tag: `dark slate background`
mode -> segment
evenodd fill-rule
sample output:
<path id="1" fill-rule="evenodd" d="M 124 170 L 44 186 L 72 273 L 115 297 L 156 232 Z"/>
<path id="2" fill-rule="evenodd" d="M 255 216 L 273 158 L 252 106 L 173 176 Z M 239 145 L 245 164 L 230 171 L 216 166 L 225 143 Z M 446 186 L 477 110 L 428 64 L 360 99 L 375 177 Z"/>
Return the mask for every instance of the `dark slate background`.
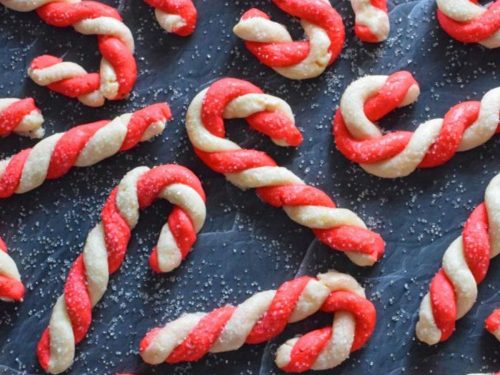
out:
<path id="1" fill-rule="evenodd" d="M 404 179 L 383 180 L 367 174 L 344 158 L 334 147 L 331 136 L 331 119 L 342 93 L 350 82 L 363 74 L 384 74 L 403 69 L 412 70 L 423 89 L 417 105 L 397 111 L 382 122 L 386 128 L 414 129 L 421 121 L 441 115 L 461 100 L 476 99 L 500 82 L 500 51 L 491 51 L 476 45 L 463 46 L 450 39 L 437 25 L 433 0 L 389 2 L 392 32 L 388 41 L 378 46 L 361 44 L 354 36 L 352 11 L 347 1 L 334 1 L 333 5 L 343 16 L 347 29 L 347 40 L 340 59 L 317 79 L 300 82 L 287 80 L 257 62 L 230 31 L 242 12 L 254 5 L 271 13 L 275 19 L 294 27 L 294 37 L 301 37 L 301 28 L 267 1 L 196 1 L 199 11 L 199 25 L 190 39 L 168 35 L 156 25 L 152 10 L 141 1 L 105 1 L 119 8 L 135 36 L 140 76 L 130 99 L 93 109 L 35 86 L 25 74 L 32 58 L 46 52 L 83 64 L 90 72 L 97 69 L 99 58 L 94 37 L 85 37 L 69 29 L 56 29 L 45 25 L 33 14 L 23 14 L 0 9 L 0 92 L 2 97 L 33 96 L 45 115 L 47 134 L 70 129 L 73 125 L 114 116 L 155 102 L 168 101 L 175 116 L 162 136 L 133 150 L 107 160 L 91 168 L 75 169 L 62 179 L 45 183 L 40 189 L 0 202 L 0 232 L 7 242 L 28 289 L 24 304 L 0 304 L 0 374 L 40 374 L 34 350 L 72 261 L 79 255 L 88 230 L 97 222 L 100 208 L 113 187 L 127 171 L 137 166 L 174 162 L 190 167 L 201 177 L 208 195 L 208 219 L 188 260 L 170 275 L 154 275 L 147 265 L 147 258 L 170 207 L 160 202 L 143 212 L 121 270 L 112 276 L 107 293 L 94 311 L 94 321 L 88 337 L 77 348 L 76 362 L 68 374 L 110 374 L 128 371 L 143 374 L 279 374 L 273 363 L 275 347 L 292 336 L 331 323 L 330 316 L 319 315 L 290 327 L 270 345 L 247 346 L 236 352 L 209 356 L 195 364 L 151 367 L 141 363 L 137 345 L 148 329 L 178 317 L 183 312 L 208 310 L 226 303 L 238 303 L 257 291 L 273 288 L 299 274 L 313 275 L 331 268 L 351 273 L 361 281 L 378 310 L 377 330 L 368 345 L 341 366 L 324 374 L 457 374 L 500 369 L 498 342 L 483 329 L 483 320 L 500 301 L 498 290 L 499 260 L 493 260 L 488 276 L 480 287 L 478 302 L 469 314 L 458 323 L 456 334 L 447 342 L 431 348 L 416 341 L 414 331 L 419 303 L 439 265 L 445 248 L 459 235 L 464 222 L 475 205 L 482 201 L 487 182 L 500 170 L 498 160 L 500 148 L 499 137 L 476 149 L 456 156 L 446 166 L 417 172 Z M 291 222 L 282 211 L 261 203 L 252 191 L 241 192 L 196 159 L 187 140 L 183 121 L 187 105 L 197 92 L 222 75 L 245 78 L 289 102 L 304 136 L 304 143 L 296 149 L 281 149 L 262 137 L 249 131 L 243 122 L 228 123 L 229 135 L 244 147 L 263 149 L 306 181 L 328 192 L 342 206 L 353 210 L 387 240 L 386 256 L 374 267 L 362 269 L 351 264 L 344 255 L 319 244 L 309 230 Z M 0 142 L 0 156 L 5 157 L 36 142 L 14 135 Z"/>

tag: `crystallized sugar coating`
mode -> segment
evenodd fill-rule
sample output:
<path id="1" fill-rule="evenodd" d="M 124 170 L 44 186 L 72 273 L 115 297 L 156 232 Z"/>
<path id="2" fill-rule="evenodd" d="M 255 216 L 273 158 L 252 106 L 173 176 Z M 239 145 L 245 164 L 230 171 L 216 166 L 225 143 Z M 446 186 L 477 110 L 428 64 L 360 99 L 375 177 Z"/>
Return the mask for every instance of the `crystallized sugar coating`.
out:
<path id="1" fill-rule="evenodd" d="M 359 349 L 370 337 L 375 327 L 375 308 L 366 298 L 363 288 L 349 275 L 331 271 L 320 275 L 316 279 L 309 277 L 302 277 L 284 283 L 280 288 L 255 294 L 237 306 L 228 305 L 208 313 L 195 313 L 185 314 L 161 328 L 152 329 L 143 339 L 140 345 L 140 353 L 144 361 L 151 364 L 172 363 L 197 360 L 209 352 L 216 353 L 236 350 L 245 344 L 258 344 L 269 340 L 280 334 L 287 324 L 305 319 L 320 310 L 335 314 L 332 328 L 318 329 L 298 338 L 289 340 L 277 349 L 276 365 L 285 372 L 303 372 L 310 369 L 317 370 L 331 369 L 346 360 L 351 352 Z"/>
<path id="2" fill-rule="evenodd" d="M 23 136 L 27 136 L 31 138 L 43 138 L 45 131 L 42 126 L 44 119 L 39 109 L 35 105 L 35 101 L 31 98 L 20 99 L 14 98 L 0 98 L 0 137 L 6 136 L 13 132 Z"/>
<path id="3" fill-rule="evenodd" d="M 105 204 L 101 214 L 101 221 L 89 233 L 82 253 L 72 265 L 64 287 L 64 295 L 59 297 L 54 307 L 48 328 L 44 332 L 38 344 L 37 353 L 41 367 L 49 373 L 58 374 L 68 369 L 74 361 L 75 345 L 82 341 L 90 327 L 92 309 L 103 296 L 107 288 L 110 275 L 119 269 L 124 258 L 132 229 L 136 226 L 139 215 L 139 208 L 146 208 L 157 198 L 165 199 L 175 206 L 162 230 L 150 260 L 153 269 L 160 272 L 168 272 L 179 266 L 182 259 L 187 255 L 196 239 L 196 234 L 204 224 L 206 213 L 205 194 L 197 177 L 189 169 L 176 165 L 162 165 L 154 168 L 138 167 L 129 172 L 112 192 Z"/>
<path id="4" fill-rule="evenodd" d="M 155 8 L 155 17 L 162 28 L 169 33 L 174 33 L 181 36 L 189 36 L 194 32 L 197 20 L 197 12 L 196 8 L 191 0 L 145 0 L 146 3 Z"/>

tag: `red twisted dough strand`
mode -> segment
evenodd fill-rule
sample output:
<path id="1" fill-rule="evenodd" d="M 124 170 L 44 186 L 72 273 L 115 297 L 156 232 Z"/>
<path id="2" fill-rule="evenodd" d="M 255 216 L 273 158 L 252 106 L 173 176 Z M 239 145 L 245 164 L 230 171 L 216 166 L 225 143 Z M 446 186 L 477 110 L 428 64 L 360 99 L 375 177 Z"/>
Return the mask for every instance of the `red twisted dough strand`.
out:
<path id="1" fill-rule="evenodd" d="M 95 228 L 102 226 L 103 237 L 107 256 L 108 274 L 113 274 L 119 269 L 124 259 L 131 236 L 131 231 L 135 224 L 131 226 L 123 212 L 133 207 L 130 203 L 118 199 L 119 194 L 131 190 L 130 183 L 136 190 L 134 196 L 138 201 L 140 210 L 150 206 L 158 197 L 163 197 L 164 190 L 173 185 L 179 184 L 186 185 L 195 191 L 204 202 L 206 198 L 200 181 L 191 171 L 184 167 L 177 165 L 162 165 L 152 169 L 141 167 L 131 171 L 111 193 L 106 202 L 101 212 L 102 223 Z M 85 254 L 87 250 L 87 245 L 82 253 L 75 261 L 71 267 L 64 288 L 65 309 L 70 321 L 74 336 L 74 343 L 59 343 L 59 345 L 75 345 L 82 341 L 89 330 L 92 319 L 92 307 L 98 302 L 93 297 L 90 289 L 91 279 L 95 276 L 87 271 Z M 175 206 L 168 219 L 168 226 L 184 258 L 189 250 L 186 246 L 191 247 L 196 239 L 196 232 L 200 229 L 195 227 L 195 220 L 180 206 Z M 36 349 L 40 364 L 44 370 L 53 373 L 60 373 L 61 368 L 51 363 L 52 352 L 50 330 L 53 323 L 52 318 L 50 325 L 43 333 Z M 92 240 L 92 230 L 87 239 L 87 243 L 92 243 L 94 247 L 96 242 Z M 93 282 L 101 282 L 102 278 L 98 278 Z M 106 288 L 108 282 L 100 288 Z"/>
<path id="2" fill-rule="evenodd" d="M 179 26 L 175 26 L 170 30 L 166 30 L 181 36 L 189 36 L 194 32 L 197 20 L 197 11 L 192 1 L 193 0 L 145 0 L 146 3 L 156 9 L 157 18 L 160 19 L 162 13 L 171 16 L 177 16 L 182 19 L 183 25 Z"/>
<path id="3" fill-rule="evenodd" d="M 63 176 L 74 166 L 79 157 L 99 130 L 111 123 L 106 120 L 77 126 L 64 133 L 60 134 L 60 138 L 55 145 L 50 156 L 50 161 L 46 174 L 46 179 L 55 179 Z M 167 121 L 171 116 L 171 112 L 167 104 L 159 103 L 144 108 L 133 113 L 126 125 L 126 134 L 120 147 L 119 151 L 125 151 L 131 149 L 139 143 L 147 130 L 152 124 L 161 121 Z M 45 142 L 50 138 L 46 138 L 32 149 L 26 149 L 11 157 L 8 162 L 2 174 L 0 172 L 0 198 L 6 198 L 12 196 L 18 188 L 26 168 L 25 167 L 31 153 L 45 141 Z"/>
<path id="4" fill-rule="evenodd" d="M 350 160 L 357 163 L 376 163 L 390 158 L 402 152 L 408 144 L 414 132 L 404 131 L 391 131 L 378 138 L 360 140 L 351 135 L 344 122 L 341 110 L 339 108 L 334 116 L 333 131 L 337 148 Z M 478 117 L 480 105 L 480 101 L 469 101 L 455 105 L 445 115 L 443 125 L 437 139 L 432 145 L 419 165 L 420 168 L 430 168 L 444 164 L 452 158 L 457 151 L 464 132 Z M 365 102 L 364 111 L 369 120 L 378 121 L 400 105 L 409 89 L 413 85 L 417 83 L 410 72 L 401 71 L 390 75 L 381 90 Z M 496 132 L 500 134 L 500 123 Z"/>
<path id="5" fill-rule="evenodd" d="M 233 340 L 233 336 L 242 335 L 245 344 L 258 344 L 266 342 L 281 334 L 289 323 L 296 320 L 292 317 L 298 305 L 303 303 L 303 296 L 309 294 L 305 290 L 317 279 L 305 276 L 284 283 L 275 292 L 270 302 L 268 300 L 270 291 L 258 293 L 238 306 L 227 305 L 202 315 L 190 314 L 168 324 L 162 328 L 156 328 L 148 332 L 140 343 L 140 351 L 147 363 L 155 363 L 161 360 L 171 364 L 189 361 L 197 361 L 210 352 L 234 350 L 233 344 L 229 343 L 230 347 L 225 349 L 226 340 Z M 312 331 L 289 343 L 293 346 L 286 365 L 280 368 L 287 372 L 303 372 L 311 369 L 324 351 L 330 352 L 332 348 L 327 348 L 328 344 L 339 345 L 349 345 L 348 351 L 353 352 L 361 348 L 371 336 L 375 328 L 376 314 L 374 305 L 364 297 L 353 291 L 335 288 L 323 295 L 319 290 L 314 296 L 320 300 L 311 303 L 309 310 L 302 319 L 317 311 L 332 313 L 342 311 L 351 313 L 355 321 L 355 330 L 352 344 L 349 344 L 349 337 L 343 337 L 346 342 L 332 340 L 333 329 L 328 327 Z M 245 327 L 241 327 L 244 332 L 233 331 L 239 327 L 231 321 L 245 319 L 242 311 L 248 312 L 251 325 L 249 333 Z M 156 345 L 159 335 L 163 335 L 176 343 L 174 347 L 165 348 L 161 341 Z M 191 324 L 186 336 L 181 332 L 186 318 L 195 319 L 195 325 Z M 257 316 L 252 312 L 261 310 L 250 310 L 251 304 L 255 309 L 260 303 L 267 307 Z M 157 349 L 162 353 L 149 357 Z M 226 326 L 231 326 L 225 334 Z M 153 357 L 155 362 L 149 362 Z"/>
<path id="6" fill-rule="evenodd" d="M 274 4 L 280 8 L 284 12 L 317 25 L 326 31 L 330 40 L 329 52 L 331 53 L 329 64 L 332 64 L 338 57 L 342 49 L 345 39 L 345 31 L 342 19 L 335 9 L 325 2 L 321 1 L 285 0 L 273 0 Z M 295 41 L 284 43 L 269 43 L 245 42 L 246 47 L 255 55 L 260 62 L 268 66 L 275 67 L 285 67 L 297 64 L 306 58 L 309 53 L 310 47 L 310 41 Z M 268 15 L 257 9 L 251 9 L 242 16 L 242 20 L 254 17 L 262 17 L 266 19 L 271 19 Z"/>
<path id="7" fill-rule="evenodd" d="M 437 11 L 437 17 L 441 26 L 450 36 L 459 41 L 465 43 L 477 43 L 482 41 L 491 37 L 500 30 L 500 0 L 497 0 L 491 4 L 484 13 L 470 21 L 466 22 L 460 22 L 448 16 L 438 8 Z"/>
<path id="8" fill-rule="evenodd" d="M 485 322 L 485 328 L 492 334 L 500 341 L 500 308 L 497 308 L 489 315 Z"/>
<path id="9" fill-rule="evenodd" d="M 6 265 L 1 264 L 9 274 L 5 274 L 0 270 L 0 299 L 10 301 L 20 301 L 23 299 L 25 292 L 25 288 L 18 276 L 17 268 L 15 267 L 15 263 L 9 258 L 10 261 Z M 8 257 L 7 252 L 7 247 L 4 241 L 0 237 L 0 252 L 3 252 L 4 257 Z M 16 277 L 13 277 L 13 272 Z"/>
<path id="10" fill-rule="evenodd" d="M 33 98 L 23 98 L 25 99 L 18 100 L 7 106 L 6 108 L 0 109 L 0 136 L 6 136 L 14 132 L 16 128 L 20 125 L 24 118 L 34 111 L 41 112 L 36 106 Z"/>
<path id="11" fill-rule="evenodd" d="M 201 114 L 202 121 L 207 130 L 214 135 L 221 138 L 225 136 L 223 113 L 226 106 L 233 100 L 246 94 L 255 93 L 262 93 L 262 90 L 248 82 L 234 79 L 226 78 L 213 83 L 209 88 L 204 98 Z M 373 261 L 378 260 L 384 253 L 385 244 L 380 235 L 364 228 L 348 225 L 340 225 L 333 228 L 325 229 L 312 228 L 315 235 L 319 240 L 331 248 L 348 252 L 359 252 L 370 256 Z M 256 189 L 258 196 L 265 202 L 275 207 L 291 206 L 296 207 L 309 205 L 336 208 L 335 203 L 322 191 L 309 185 L 287 184 L 288 185 L 261 187 Z M 205 152 L 195 147 L 196 154 L 214 171 L 225 174 L 241 172 L 253 168 L 268 166 L 277 166 L 276 162 L 266 153 L 256 150 L 245 149 L 217 152 Z M 280 139 L 286 141 L 290 145 L 297 145 L 301 143 L 302 136 L 291 120 L 279 111 L 273 112 L 260 112 L 246 118 L 252 128 L 274 139 Z"/>

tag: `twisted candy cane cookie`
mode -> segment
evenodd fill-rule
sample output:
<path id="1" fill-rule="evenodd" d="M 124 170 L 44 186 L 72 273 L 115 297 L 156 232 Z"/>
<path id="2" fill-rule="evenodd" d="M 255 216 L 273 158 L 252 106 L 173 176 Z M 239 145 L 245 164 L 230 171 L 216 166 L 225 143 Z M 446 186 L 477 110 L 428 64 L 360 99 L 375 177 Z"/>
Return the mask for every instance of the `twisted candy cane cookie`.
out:
<path id="1" fill-rule="evenodd" d="M 384 134 L 373 121 L 377 121 L 396 108 L 406 106 L 416 101 L 420 92 L 418 84 L 409 72 L 401 71 L 388 76 L 365 76 L 350 84 L 342 96 L 340 106 L 335 115 L 333 129 L 336 144 L 341 153 L 350 160 L 359 164 L 366 171 L 379 177 L 392 178 L 407 176 L 418 168 L 428 168 L 442 165 L 452 158 L 456 152 L 469 150 L 483 144 L 500 131 L 499 117 L 500 107 L 500 86 L 487 92 L 480 101 L 470 101 L 457 104 L 448 111 L 443 119 L 433 119 L 419 125 L 415 132 L 395 131 Z"/>
<path id="2" fill-rule="evenodd" d="M 486 7 L 479 4 L 475 1 L 463 0 L 437 0 L 437 17 L 441 26 L 450 36 L 459 41 L 465 43 L 478 43 L 488 48 L 496 48 L 500 47 L 500 0 L 496 0 Z"/>
<path id="3" fill-rule="evenodd" d="M 193 0 L 144 0 L 147 4 L 155 8 L 155 15 L 158 22 L 163 29 L 170 33 L 174 33 L 180 36 L 189 36 L 194 32 L 197 20 L 197 11 L 192 1 Z"/>
<path id="4" fill-rule="evenodd" d="M 107 5 L 95 1 L 23 0 L 0 0 L 1 4 L 11 9 L 24 12 L 35 10 L 40 18 L 48 24 L 57 27 L 72 27 L 81 34 L 98 36 L 98 46 L 102 57 L 99 74 L 90 74 L 78 64 L 67 62 L 50 55 L 42 56 L 34 60 L 28 72 L 31 78 L 39 85 L 46 86 L 55 91 L 66 96 L 78 98 L 83 104 L 91 106 L 100 106 L 104 104 L 105 98 L 111 100 L 119 100 L 128 96 L 136 82 L 137 74 L 136 62 L 134 56 L 134 41 L 130 29 L 123 23 L 120 15 L 116 9 Z"/>
<path id="5" fill-rule="evenodd" d="M 306 184 L 290 170 L 278 166 L 270 156 L 263 152 L 250 149 L 242 149 L 236 144 L 225 138 L 224 119 L 245 118 L 252 128 L 268 136 L 279 146 L 298 146 L 302 141 L 302 137 L 295 125 L 293 113 L 287 103 L 276 97 L 264 94 L 259 88 L 246 81 L 229 78 L 224 78 L 214 83 L 195 97 L 188 109 L 186 123 L 187 133 L 197 155 L 214 171 L 224 174 L 231 183 L 243 189 L 256 188 L 260 199 L 276 207 L 282 207 L 291 219 L 300 224 L 311 228 L 318 239 L 330 247 L 343 251 L 355 263 L 362 266 L 372 265 L 383 255 L 385 244 L 381 236 L 367 229 L 363 221 L 350 210 L 337 208 L 332 200 L 322 191 Z"/>
<path id="6" fill-rule="evenodd" d="M 0 161 L 0 198 L 5 198 L 30 191 L 41 185 L 45 180 L 58 178 L 66 174 L 73 166 L 84 167 L 93 165 L 121 151 L 129 150 L 134 147 L 140 142 L 148 140 L 163 132 L 166 121 L 170 119 L 171 113 L 167 104 L 162 103 L 149 106 L 135 112 L 119 116 L 111 121 L 101 121 L 77 126 L 66 132 L 55 134 L 42 140 L 32 148 L 24 150 L 11 157 Z"/>
<path id="7" fill-rule="evenodd" d="M 7 247 L 2 239 L 0 237 L 0 300 L 7 301 L 21 301 L 23 298 L 25 293 L 25 289 L 21 281 L 19 272 L 15 263 L 11 257 L 7 253 Z"/>
<path id="8" fill-rule="evenodd" d="M 307 37 L 306 41 L 294 41 L 284 26 L 278 23 L 271 21 L 268 15 L 257 9 L 252 9 L 246 12 L 233 30 L 236 35 L 245 41 L 245 45 L 254 56 L 263 64 L 270 67 L 280 74 L 291 79 L 305 79 L 317 77 L 331 64 L 336 60 L 342 49 L 345 38 L 345 32 L 342 18 L 330 4 L 328 0 L 274 0 L 275 4 L 286 13 L 301 19 L 301 23 Z"/>
<path id="9" fill-rule="evenodd" d="M 205 194 L 198 178 L 189 169 L 176 165 L 163 165 L 154 168 L 138 167 L 129 172 L 112 192 L 105 204 L 101 213 L 101 221 L 89 233 L 82 253 L 74 262 L 67 277 L 63 295 L 59 297 L 53 309 L 49 326 L 44 332 L 38 344 L 37 353 L 40 364 L 45 371 L 55 374 L 62 372 L 70 367 L 74 359 L 75 345 L 84 339 L 89 329 L 91 322 L 92 309 L 102 297 L 107 288 L 109 276 L 119 269 L 123 261 L 132 230 L 136 226 L 139 216 L 139 209 L 151 205 L 156 198 L 166 199 L 175 206 L 160 234 L 157 247 L 153 251 L 151 262 L 158 271 L 169 271 L 177 267 L 189 251 L 196 239 L 196 234 L 203 225 L 206 213 L 205 203 Z"/>
<path id="10" fill-rule="evenodd" d="M 480 204 L 471 214 L 466 222 L 461 236 L 456 239 L 448 248 L 444 254 L 442 267 L 434 277 L 430 285 L 430 289 L 420 304 L 419 320 L 416 327 L 416 333 L 419 340 L 431 345 L 447 340 L 455 330 L 455 321 L 463 317 L 473 306 L 477 297 L 477 285 L 482 282 L 489 268 L 490 259 L 500 254 L 500 173 L 490 181 L 485 193 L 484 203 Z"/>
<path id="11" fill-rule="evenodd" d="M 32 138 L 42 138 L 45 132 L 42 126 L 44 119 L 40 111 L 36 106 L 34 100 L 31 98 L 20 99 L 14 98 L 0 98 L 0 137 L 7 136 L 13 132 L 25 136 Z"/>
<path id="12" fill-rule="evenodd" d="M 498 341 L 500 341 L 500 308 L 496 308 L 486 320 L 485 323 L 485 327 L 491 334 L 495 336 Z"/>
<path id="13" fill-rule="evenodd" d="M 303 320 L 319 311 L 335 313 L 332 326 L 318 329 L 298 338 L 290 339 L 278 348 L 275 362 L 279 368 L 287 372 L 303 372 L 311 369 L 316 370 L 331 369 L 346 360 L 350 353 L 361 348 L 371 336 L 375 328 L 376 314 L 374 305 L 366 299 L 364 290 L 355 279 L 346 274 L 331 271 L 313 278 L 305 276 L 284 283 L 276 290 L 270 290 L 258 293 L 237 306 L 228 305 L 208 313 L 194 313 L 186 314 L 162 327 L 151 330 L 142 340 L 140 346 L 140 354 L 144 361 L 150 364 L 158 364 L 165 362 L 172 364 L 200 359 L 209 352 L 216 353 L 236 350 L 245 344 L 258 344 L 268 341 L 277 336 L 284 330 L 287 324 Z"/>

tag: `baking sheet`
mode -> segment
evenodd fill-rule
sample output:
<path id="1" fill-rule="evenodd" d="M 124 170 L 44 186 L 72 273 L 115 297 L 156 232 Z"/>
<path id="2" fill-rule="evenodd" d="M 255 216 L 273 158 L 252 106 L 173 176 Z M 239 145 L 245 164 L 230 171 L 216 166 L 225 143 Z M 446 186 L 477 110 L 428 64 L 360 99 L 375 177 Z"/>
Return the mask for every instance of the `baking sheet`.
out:
<path id="1" fill-rule="evenodd" d="M 236 352 L 212 355 L 194 364 L 150 367 L 141 362 L 137 345 L 146 331 L 188 312 L 208 310 L 226 303 L 238 303 L 257 291 L 275 287 L 299 274 L 313 275 L 331 268 L 350 273 L 361 281 L 378 310 L 377 330 L 368 344 L 338 368 L 323 373 L 341 374 L 457 374 L 500 369 L 498 342 L 483 329 L 483 320 L 499 303 L 499 260 L 494 260 L 479 292 L 478 303 L 457 325 L 457 331 L 449 341 L 431 348 L 417 342 L 413 334 L 420 302 L 448 244 L 460 234 L 461 228 L 473 207 L 481 201 L 488 181 L 499 171 L 500 136 L 474 150 L 456 156 L 446 166 L 417 172 L 400 180 L 383 180 L 369 175 L 345 159 L 332 145 L 331 118 L 343 91 L 351 81 L 363 74 L 386 74 L 403 68 L 412 71 L 421 85 L 422 94 L 416 105 L 398 111 L 383 121 L 384 127 L 411 129 L 424 120 L 442 115 L 453 105 L 462 100 L 476 99 L 500 82 L 500 52 L 455 43 L 437 26 L 433 0 L 390 2 L 391 38 L 381 45 L 363 45 L 354 36 L 352 11 L 347 1 L 333 1 L 334 7 L 342 14 L 347 28 L 347 40 L 340 59 L 320 78 L 296 83 L 281 77 L 257 62 L 230 31 L 243 11 L 255 6 L 271 13 L 274 19 L 295 27 L 293 36 L 300 37 L 301 28 L 267 1 L 196 1 L 200 18 L 196 33 L 188 39 L 165 34 L 156 23 L 151 8 L 140 1 L 105 1 L 119 8 L 136 39 L 139 79 L 130 100 L 108 104 L 96 110 L 35 86 L 25 74 L 29 63 L 37 55 L 49 53 L 80 63 L 90 71 L 97 69 L 99 59 L 95 38 L 79 35 L 71 29 L 56 29 L 45 25 L 33 14 L 14 13 L 0 7 L 0 96 L 34 96 L 44 115 L 48 134 L 72 128 L 76 124 L 114 116 L 154 102 L 168 101 L 175 117 L 161 137 L 90 168 L 73 169 L 65 178 L 48 182 L 35 191 L 0 202 L 0 231 L 19 267 L 28 290 L 23 304 L 0 303 L 0 374 L 40 374 L 34 350 L 71 263 L 81 251 L 87 232 L 98 220 L 99 211 L 109 192 L 125 173 L 136 166 L 175 162 L 191 168 L 202 180 L 208 196 L 208 218 L 193 252 L 179 269 L 168 275 L 154 275 L 147 265 L 147 259 L 170 207 L 160 202 L 142 212 L 121 270 L 112 276 L 107 293 L 94 310 L 92 329 L 78 348 L 71 374 L 109 374 L 128 371 L 143 374 L 279 374 L 273 363 L 275 348 L 289 337 L 330 323 L 332 318 L 324 314 L 293 325 L 269 345 L 247 346 Z M 344 255 L 320 245 L 309 230 L 291 222 L 282 211 L 263 204 L 252 191 L 241 192 L 202 164 L 193 154 L 183 124 L 186 107 L 197 92 L 222 75 L 247 79 L 289 102 L 304 136 L 304 143 L 296 149 L 282 149 L 249 130 L 242 121 L 228 123 L 229 135 L 243 146 L 262 149 L 308 182 L 328 192 L 340 206 L 354 210 L 387 241 L 386 255 L 375 267 L 363 269 L 352 265 Z M 13 135 L 0 141 L 0 156 L 5 157 L 36 142 Z"/>

